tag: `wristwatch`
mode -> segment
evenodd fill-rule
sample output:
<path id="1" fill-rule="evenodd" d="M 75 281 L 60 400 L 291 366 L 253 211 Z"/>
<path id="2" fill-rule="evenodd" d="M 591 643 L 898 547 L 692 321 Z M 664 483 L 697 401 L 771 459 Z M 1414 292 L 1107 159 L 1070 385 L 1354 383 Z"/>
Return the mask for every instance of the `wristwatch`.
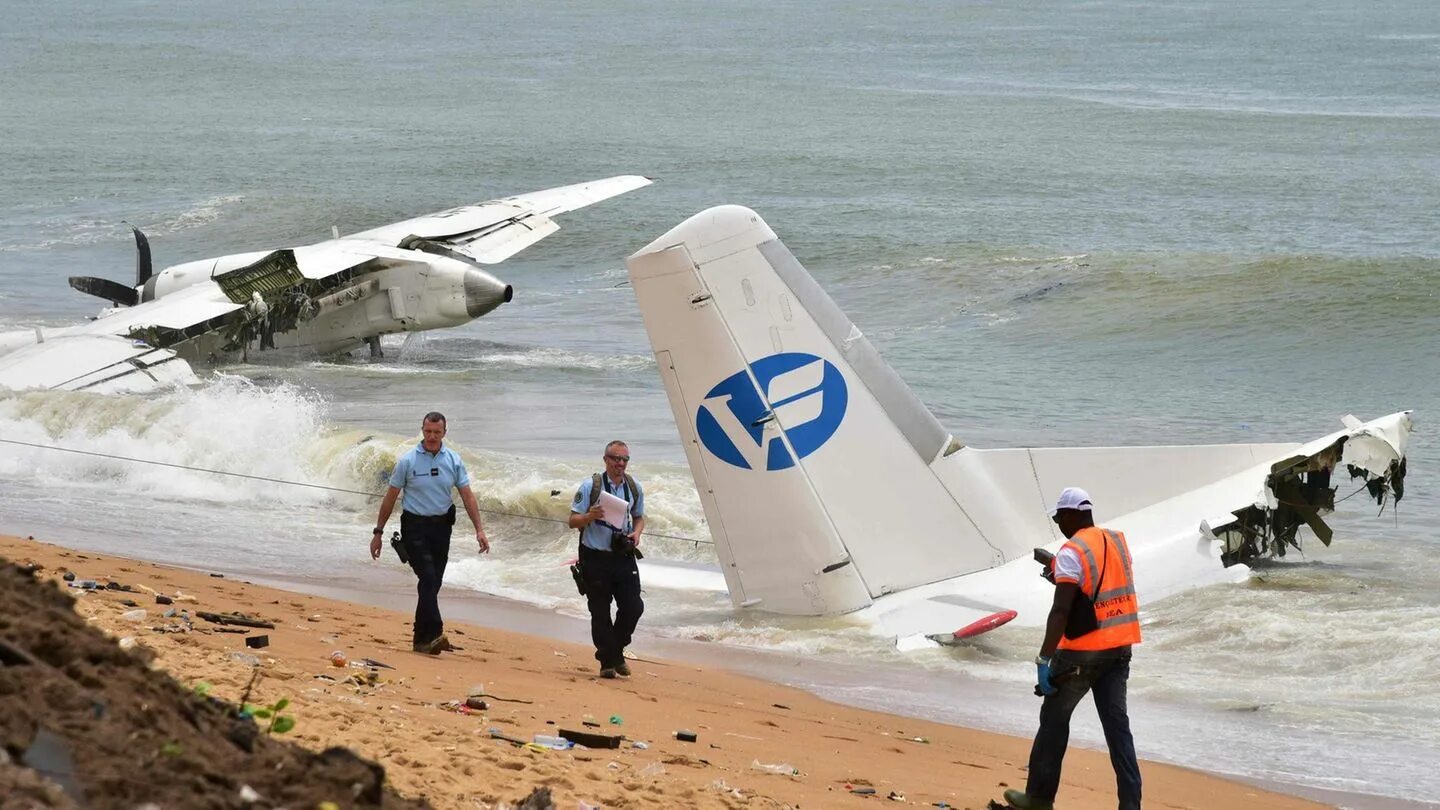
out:
<path id="1" fill-rule="evenodd" d="M 1037 655 L 1034 661 L 1035 665 L 1050 665 L 1052 662 L 1052 658 L 1041 655 Z"/>
<path id="2" fill-rule="evenodd" d="M 372 530 L 372 534 L 377 535 L 383 534 L 383 527 L 376 527 Z"/>

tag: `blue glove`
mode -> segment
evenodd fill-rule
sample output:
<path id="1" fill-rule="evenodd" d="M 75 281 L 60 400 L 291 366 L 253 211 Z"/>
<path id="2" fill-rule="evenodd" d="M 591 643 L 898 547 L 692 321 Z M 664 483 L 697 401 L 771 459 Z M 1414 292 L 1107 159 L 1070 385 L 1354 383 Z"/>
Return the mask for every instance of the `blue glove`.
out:
<path id="1" fill-rule="evenodd" d="M 1050 682 L 1051 674 L 1051 659 L 1043 657 L 1037 657 L 1035 661 L 1037 669 L 1037 691 L 1043 695 L 1050 695 L 1054 694 L 1059 690 Z"/>

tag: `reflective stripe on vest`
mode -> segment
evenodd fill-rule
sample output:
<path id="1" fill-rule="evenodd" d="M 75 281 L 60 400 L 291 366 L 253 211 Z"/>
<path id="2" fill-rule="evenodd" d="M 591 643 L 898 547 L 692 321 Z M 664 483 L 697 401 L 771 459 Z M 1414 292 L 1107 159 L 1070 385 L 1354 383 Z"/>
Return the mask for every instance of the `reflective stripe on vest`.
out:
<path id="1" fill-rule="evenodd" d="M 1098 629 L 1077 639 L 1061 638 L 1059 648 L 1075 650 L 1104 650 L 1139 643 L 1141 638 L 1138 616 L 1138 601 L 1134 587 L 1133 571 L 1128 546 L 1122 533 L 1097 527 L 1088 527 L 1075 534 L 1067 544 L 1078 552 L 1082 567 L 1081 591 L 1087 596 L 1093 596 Z"/>

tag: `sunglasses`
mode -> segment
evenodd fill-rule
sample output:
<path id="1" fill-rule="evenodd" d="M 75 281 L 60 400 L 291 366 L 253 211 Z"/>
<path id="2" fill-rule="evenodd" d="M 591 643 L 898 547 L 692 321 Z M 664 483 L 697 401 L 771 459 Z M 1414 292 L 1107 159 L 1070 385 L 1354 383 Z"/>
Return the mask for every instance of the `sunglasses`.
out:
<path id="1" fill-rule="evenodd" d="M 631 460 L 629 456 L 623 456 L 606 454 L 605 458 L 618 463 L 627 463 Z"/>

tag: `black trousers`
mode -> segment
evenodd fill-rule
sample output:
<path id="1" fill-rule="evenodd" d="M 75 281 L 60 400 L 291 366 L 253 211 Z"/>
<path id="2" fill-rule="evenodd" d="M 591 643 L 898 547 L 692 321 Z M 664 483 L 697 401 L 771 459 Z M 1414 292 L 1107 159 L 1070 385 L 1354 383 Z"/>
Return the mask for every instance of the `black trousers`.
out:
<path id="1" fill-rule="evenodd" d="M 418 578 L 417 599 L 413 629 L 413 644 L 429 643 L 442 634 L 444 627 L 438 604 L 438 598 L 448 558 L 452 527 L 447 522 L 427 520 L 408 513 L 402 513 L 401 526 L 403 541 L 410 559 L 409 563 Z"/>
<path id="2" fill-rule="evenodd" d="M 580 549 L 580 563 L 581 573 L 586 585 L 588 607 L 591 615 L 592 640 L 596 649 L 595 656 L 602 667 L 614 667 L 623 662 L 623 651 L 631 642 L 633 633 L 644 610 L 637 562 L 633 554 L 598 551 L 582 545 Z M 611 614 L 611 601 L 617 605 L 613 620 Z"/>
<path id="3" fill-rule="evenodd" d="M 1108 660 L 1069 660 L 1061 650 L 1056 657 L 1056 670 L 1078 664 L 1081 672 L 1057 687 L 1057 693 L 1045 697 L 1041 710 L 1040 727 L 1033 743 L 1025 792 L 1031 798 L 1053 802 L 1059 788 L 1063 758 L 1068 744 L 1070 719 L 1074 710 L 1087 692 L 1092 694 L 1099 716 L 1117 781 L 1118 807 L 1122 810 L 1138 810 L 1141 806 L 1141 777 L 1127 714 L 1127 684 L 1131 659 L 1129 654 Z"/>

